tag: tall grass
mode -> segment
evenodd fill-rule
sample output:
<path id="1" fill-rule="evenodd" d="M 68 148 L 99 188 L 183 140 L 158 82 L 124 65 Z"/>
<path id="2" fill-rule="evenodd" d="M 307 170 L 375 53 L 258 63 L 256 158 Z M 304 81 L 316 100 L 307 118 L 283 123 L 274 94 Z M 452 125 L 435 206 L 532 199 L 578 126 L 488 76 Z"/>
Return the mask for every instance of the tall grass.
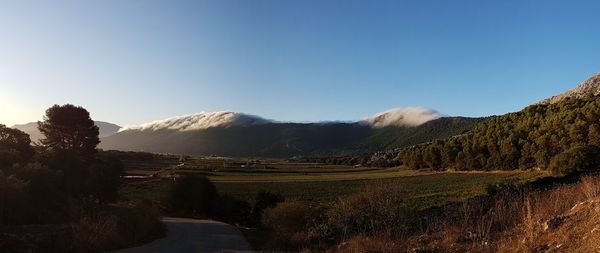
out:
<path id="1" fill-rule="evenodd" d="M 332 252 L 369 252 L 368 247 L 381 249 L 384 253 L 392 245 L 403 245 L 397 252 L 538 252 L 552 250 L 560 252 L 590 252 L 599 250 L 600 234 L 600 196 L 600 177 L 584 176 L 578 183 L 561 184 L 539 189 L 528 186 L 508 186 L 498 190 L 491 196 L 474 198 L 459 204 L 452 204 L 420 214 L 428 218 L 416 218 L 419 222 L 400 219 L 388 220 L 390 214 L 361 216 L 355 215 L 358 210 L 372 210 L 366 207 L 356 207 L 360 202 L 365 206 L 370 205 L 368 200 L 354 201 L 347 199 L 333 206 L 337 215 L 346 219 L 336 218 L 338 222 L 332 224 L 358 225 L 362 230 L 349 231 L 347 227 L 341 226 L 346 230 L 345 237 L 341 238 L 344 243 L 332 248 Z M 369 224 L 385 224 L 391 230 L 373 229 Z M 400 236 L 390 231 L 401 231 L 406 232 Z M 386 194 L 376 193 L 377 198 Z M 356 223 L 348 220 L 357 220 L 362 222 Z"/>

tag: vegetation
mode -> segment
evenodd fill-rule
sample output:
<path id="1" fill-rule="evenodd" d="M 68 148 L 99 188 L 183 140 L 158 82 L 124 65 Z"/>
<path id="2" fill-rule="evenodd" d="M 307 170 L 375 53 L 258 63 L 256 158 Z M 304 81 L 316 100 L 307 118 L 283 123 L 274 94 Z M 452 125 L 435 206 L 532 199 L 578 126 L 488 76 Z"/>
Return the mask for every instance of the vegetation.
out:
<path id="1" fill-rule="evenodd" d="M 73 152 L 85 155 L 96 153 L 96 147 L 100 142 L 99 137 L 99 129 L 90 117 L 89 113 L 86 109 L 69 104 L 63 105 L 55 105 L 47 109 L 44 121 L 38 123 L 38 128 L 45 138 L 41 139 L 41 143 L 47 148 L 57 152 Z"/>
<path id="2" fill-rule="evenodd" d="M 9 128 L 4 125 L 0 124 L 0 166 L 9 166 L 16 163 L 23 163 L 29 160 L 33 156 L 34 152 L 33 148 L 31 145 L 31 141 L 28 135 L 20 130 Z"/>
<path id="3" fill-rule="evenodd" d="M 597 217 L 598 199 L 600 191 L 600 178 L 585 176 L 580 180 L 576 177 L 544 180 L 526 184 L 506 185 L 487 195 L 426 210 L 416 210 L 399 188 L 381 187 L 369 187 L 358 193 L 344 197 L 330 204 L 314 205 L 304 202 L 286 202 L 266 211 L 263 221 L 270 230 L 270 241 L 263 246 L 267 249 L 318 252 L 535 252 L 553 249 L 563 252 L 589 252 L 596 248 L 600 238 L 594 231 L 599 221 Z"/>
<path id="4" fill-rule="evenodd" d="M 124 165 L 117 159 L 97 155 L 98 131 L 85 108 L 68 105 L 60 106 L 56 105 L 48 109 L 44 122 L 39 122 L 40 130 L 47 136 L 39 147 L 32 147 L 29 136 L 23 132 L 0 125 L 0 252 L 94 252 L 105 251 L 146 242 L 162 235 L 164 231 L 157 218 L 158 213 L 146 210 L 144 214 L 136 207 L 126 207 L 106 204 L 113 203 L 118 197 L 118 189 Z"/>
<path id="5" fill-rule="evenodd" d="M 551 169 L 555 175 L 564 176 L 572 174 L 576 172 L 590 172 L 599 168 L 600 168 L 600 161 L 598 161 L 598 157 L 600 157 L 600 148 L 594 145 L 590 145 L 586 146 L 577 146 L 555 156 L 551 160 L 549 165 L 549 169 Z"/>
<path id="6" fill-rule="evenodd" d="M 250 171 L 241 176 L 239 172 L 223 173 L 218 176 L 208 176 L 215 185 L 219 194 L 225 195 L 251 203 L 255 202 L 257 195 L 261 192 L 267 192 L 281 194 L 286 200 L 297 201 L 315 202 L 319 203 L 335 201 L 337 198 L 355 193 L 370 185 L 397 186 L 402 188 L 403 192 L 415 199 L 414 204 L 421 208 L 427 208 L 433 206 L 439 206 L 449 202 L 463 201 L 472 197 L 486 194 L 487 185 L 494 185 L 525 182 L 548 176 L 547 172 L 531 171 L 491 172 L 441 172 L 437 173 L 408 171 L 385 172 L 380 175 L 378 170 L 366 175 L 359 172 L 350 172 L 343 170 L 335 173 L 305 176 L 301 175 L 288 177 L 274 173 L 264 177 L 254 172 Z M 143 200 L 151 201 L 160 205 L 162 200 L 168 191 L 172 180 L 140 180 L 132 179 L 121 186 L 120 193 L 121 201 L 136 202 Z M 306 180 L 305 177 L 310 177 L 310 181 Z"/>
<path id="7" fill-rule="evenodd" d="M 172 213 L 191 217 L 202 218 L 206 218 L 210 213 L 214 206 L 217 199 L 217 190 L 210 180 L 203 176 L 184 176 L 176 179 L 175 183 L 172 184 L 168 194 L 168 207 Z"/>
<path id="8" fill-rule="evenodd" d="M 534 104 L 518 112 L 492 118 L 475 126 L 471 131 L 465 134 L 403 149 L 396 158 L 397 163 L 402 163 L 411 168 L 426 168 L 437 169 L 454 168 L 464 170 L 481 170 L 498 169 L 511 170 L 519 168 L 549 168 L 553 159 L 558 163 L 566 159 L 584 159 L 574 162 L 581 164 L 589 164 L 589 154 L 574 154 L 578 152 L 595 152 L 595 145 L 600 144 L 600 100 L 595 97 L 588 97 L 580 99 L 566 99 L 554 104 Z M 570 168 L 574 169 L 587 169 L 585 168 Z"/>
<path id="9" fill-rule="evenodd" d="M 317 123 L 312 124 L 290 123 L 273 123 L 240 127 L 235 126 L 224 128 L 220 127 L 205 129 L 201 131 L 189 131 L 167 130 L 123 131 L 103 139 L 100 145 L 102 149 L 136 150 L 144 150 L 154 152 L 241 157 L 272 157 L 283 158 L 303 156 L 315 156 L 322 157 L 352 155 L 373 152 L 386 149 L 403 147 L 420 143 L 438 138 L 443 138 L 459 134 L 470 128 L 482 119 L 473 118 L 447 117 L 431 121 L 416 127 L 397 127 L 375 128 L 359 123 L 329 123 L 325 124 Z"/>

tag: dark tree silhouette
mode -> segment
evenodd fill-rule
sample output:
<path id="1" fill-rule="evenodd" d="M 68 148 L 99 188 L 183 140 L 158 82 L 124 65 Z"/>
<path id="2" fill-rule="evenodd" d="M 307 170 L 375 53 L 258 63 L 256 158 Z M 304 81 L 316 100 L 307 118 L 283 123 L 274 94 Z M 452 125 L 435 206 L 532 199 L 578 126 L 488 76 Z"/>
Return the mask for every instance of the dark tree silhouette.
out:
<path id="1" fill-rule="evenodd" d="M 209 179 L 204 176 L 187 175 L 176 179 L 175 183 L 171 185 L 167 200 L 171 209 L 171 211 L 179 215 L 204 218 L 208 216 L 213 208 L 218 196 L 216 188 L 214 184 Z"/>
<path id="2" fill-rule="evenodd" d="M 18 162 L 25 162 L 33 156 L 34 152 L 33 148 L 31 146 L 31 141 L 29 135 L 19 130 L 6 127 L 5 125 L 0 124 L 0 166 L 4 166 L 11 165 Z"/>
<path id="3" fill-rule="evenodd" d="M 97 152 L 96 147 L 99 143 L 99 129 L 94 123 L 86 109 L 69 104 L 61 105 L 55 105 L 46 110 L 46 114 L 43 122 L 38 122 L 38 128 L 46 137 L 40 141 L 45 146 L 56 151 L 69 151 L 84 155 L 92 154 Z"/>

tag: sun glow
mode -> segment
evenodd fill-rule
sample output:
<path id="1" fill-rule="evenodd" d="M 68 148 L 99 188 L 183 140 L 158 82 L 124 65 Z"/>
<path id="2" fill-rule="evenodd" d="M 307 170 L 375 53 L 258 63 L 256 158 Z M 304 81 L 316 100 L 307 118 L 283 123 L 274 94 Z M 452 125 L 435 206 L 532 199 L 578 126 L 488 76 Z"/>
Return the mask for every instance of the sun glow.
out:
<path id="1" fill-rule="evenodd" d="M 16 124 L 20 124 L 29 122 L 34 114 L 31 109 L 31 108 L 25 105 L 19 103 L 15 101 L 5 94 L 0 94 L 0 123 L 10 127 Z"/>

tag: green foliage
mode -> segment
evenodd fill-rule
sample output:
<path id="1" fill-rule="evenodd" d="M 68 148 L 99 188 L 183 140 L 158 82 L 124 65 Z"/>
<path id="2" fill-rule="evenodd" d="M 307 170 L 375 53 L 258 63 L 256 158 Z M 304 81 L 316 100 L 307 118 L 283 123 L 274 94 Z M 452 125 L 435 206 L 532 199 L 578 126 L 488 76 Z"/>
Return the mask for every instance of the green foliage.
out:
<path id="1" fill-rule="evenodd" d="M 19 130 L 6 127 L 5 125 L 0 124 L 0 167 L 10 166 L 15 163 L 25 163 L 33 156 L 34 152 L 33 148 L 31 146 L 31 141 L 29 135 Z"/>
<path id="2" fill-rule="evenodd" d="M 401 150 L 399 156 L 404 164 L 415 169 L 423 168 L 440 169 L 450 167 L 465 170 L 476 170 L 499 169 L 510 170 L 520 168 L 547 168 L 554 157 L 570 149 L 600 143 L 600 126 L 597 121 L 600 117 L 600 100 L 596 97 L 588 97 L 580 99 L 566 99 L 555 104 L 537 104 L 529 106 L 521 111 L 491 118 L 484 122 L 478 124 L 470 131 L 464 134 L 449 138 L 407 148 Z"/>
<path id="3" fill-rule="evenodd" d="M 594 145 L 588 145 L 590 146 L 575 147 L 553 157 L 550 163 L 549 167 L 555 175 L 560 176 L 565 176 L 577 172 L 584 172 L 588 171 L 597 170 L 600 166 L 600 160 L 597 159 L 600 157 L 600 148 Z"/>
<path id="4" fill-rule="evenodd" d="M 100 142 L 99 137 L 99 129 L 90 117 L 89 113 L 86 109 L 69 104 L 62 105 L 64 106 L 55 105 L 46 110 L 46 114 L 43 122 L 38 122 L 38 129 L 46 137 L 40 141 L 46 147 L 55 151 L 61 151 L 74 152 L 83 155 L 93 154 L 97 152 L 96 147 Z"/>
<path id="5" fill-rule="evenodd" d="M 172 184 L 168 194 L 167 201 L 170 211 L 177 214 L 195 217 L 205 218 L 209 216 L 217 198 L 217 190 L 213 183 L 207 178 L 203 176 L 188 175 L 177 178 L 175 182 Z"/>

